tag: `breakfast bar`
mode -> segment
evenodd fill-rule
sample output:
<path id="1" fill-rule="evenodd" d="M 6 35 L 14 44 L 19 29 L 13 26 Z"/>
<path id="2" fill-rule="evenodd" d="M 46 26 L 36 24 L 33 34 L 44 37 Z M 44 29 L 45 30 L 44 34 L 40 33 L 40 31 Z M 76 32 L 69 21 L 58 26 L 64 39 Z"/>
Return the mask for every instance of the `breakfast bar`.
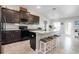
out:
<path id="1" fill-rule="evenodd" d="M 35 50 L 37 54 L 40 50 L 39 51 L 40 47 L 40 39 L 46 38 L 54 35 L 55 32 L 53 31 L 31 31 L 35 33 L 36 33 L 36 49 Z"/>

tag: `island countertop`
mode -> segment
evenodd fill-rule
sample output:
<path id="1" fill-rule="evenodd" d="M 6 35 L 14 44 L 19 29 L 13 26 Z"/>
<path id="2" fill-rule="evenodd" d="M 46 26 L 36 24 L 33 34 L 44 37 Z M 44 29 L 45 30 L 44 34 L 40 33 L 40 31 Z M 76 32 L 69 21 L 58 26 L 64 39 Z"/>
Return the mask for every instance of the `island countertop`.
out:
<path id="1" fill-rule="evenodd" d="M 34 39 L 30 40 L 31 44 L 31 48 L 35 50 L 37 54 L 38 52 L 39 54 L 40 48 L 40 39 L 43 39 L 54 35 L 53 31 L 49 31 L 37 30 L 30 30 L 30 32 L 32 32 L 36 34 L 36 37 Z"/>
<path id="2" fill-rule="evenodd" d="M 37 30 L 32 30 L 34 31 L 30 31 L 35 33 L 44 34 L 53 32 L 55 31 L 49 31 Z"/>

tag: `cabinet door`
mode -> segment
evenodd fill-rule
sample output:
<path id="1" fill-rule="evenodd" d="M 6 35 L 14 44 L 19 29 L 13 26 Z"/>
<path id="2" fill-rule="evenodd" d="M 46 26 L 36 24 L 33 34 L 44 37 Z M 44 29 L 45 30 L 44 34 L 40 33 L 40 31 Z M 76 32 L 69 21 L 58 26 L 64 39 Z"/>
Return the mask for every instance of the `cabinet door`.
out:
<path id="1" fill-rule="evenodd" d="M 1 50 L 2 49 L 1 46 L 1 41 L 0 43 L 0 55 L 2 51 Z"/>
<path id="2" fill-rule="evenodd" d="M 15 40 L 13 41 L 17 41 L 21 40 L 21 31 L 19 30 L 15 30 L 17 31 L 13 31 L 13 37 Z"/>
<path id="3" fill-rule="evenodd" d="M 4 22 L 11 23 L 19 23 L 19 19 L 20 21 L 19 17 L 19 13 L 16 11 L 11 10 L 3 8 L 2 11 L 2 17 Z"/>
<path id="4" fill-rule="evenodd" d="M 5 31 L 3 35 L 3 37 L 6 37 L 2 39 L 3 43 L 3 44 L 7 44 L 19 41 L 21 40 L 21 38 L 20 34 L 21 34 L 20 30 L 16 30 L 12 31 Z"/>
<path id="5" fill-rule="evenodd" d="M 15 11 L 11 10 L 7 10 L 7 15 L 8 13 L 7 18 L 7 22 L 10 23 L 19 23 L 19 13 Z"/>
<path id="6" fill-rule="evenodd" d="M 9 31 L 7 37 L 6 38 L 8 41 L 8 43 L 20 41 L 18 40 L 21 40 L 20 36 L 21 38 L 20 33 L 21 33 L 20 30 L 16 30 L 14 31 Z"/>
<path id="7" fill-rule="evenodd" d="M 2 31 L 2 43 L 3 45 L 5 41 L 6 43 L 6 32 Z"/>
<path id="8" fill-rule="evenodd" d="M 18 12 L 14 12 L 14 21 L 15 23 L 19 23 L 20 21 L 20 14 Z"/>
<path id="9" fill-rule="evenodd" d="M 7 18 L 8 14 L 6 9 L 2 8 L 2 21 L 3 23 L 7 21 Z"/>
<path id="10" fill-rule="evenodd" d="M 2 30 L 1 19 L 1 6 L 0 8 L 0 54 L 1 52 L 1 47 L 2 35 Z"/>
<path id="11" fill-rule="evenodd" d="M 26 13 L 20 13 L 20 18 L 23 19 L 28 19 L 28 17 Z"/>
<path id="12" fill-rule="evenodd" d="M 37 24 L 39 23 L 39 16 L 34 16 L 33 21 L 36 25 Z"/>
<path id="13" fill-rule="evenodd" d="M 6 31 L 6 36 L 5 40 L 6 42 L 4 43 L 10 43 L 11 42 L 13 38 L 12 37 L 13 34 L 9 31 Z"/>
<path id="14" fill-rule="evenodd" d="M 33 15 L 29 14 L 28 17 L 28 24 L 33 24 Z"/>
<path id="15" fill-rule="evenodd" d="M 27 13 L 20 13 L 20 22 L 28 22 L 28 18 L 26 14 Z"/>
<path id="16" fill-rule="evenodd" d="M 9 23 L 13 23 L 14 22 L 13 18 L 14 20 L 14 16 L 12 11 L 8 10 L 6 10 L 6 22 Z"/>

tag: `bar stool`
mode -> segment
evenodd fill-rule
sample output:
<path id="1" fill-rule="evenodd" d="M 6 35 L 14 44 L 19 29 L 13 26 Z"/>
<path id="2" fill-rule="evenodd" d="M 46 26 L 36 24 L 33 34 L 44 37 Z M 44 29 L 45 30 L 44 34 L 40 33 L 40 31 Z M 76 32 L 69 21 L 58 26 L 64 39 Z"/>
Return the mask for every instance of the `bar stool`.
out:
<path id="1" fill-rule="evenodd" d="M 52 46 L 53 48 L 52 44 L 53 46 L 52 41 L 53 39 L 49 37 L 47 38 L 41 39 L 40 42 L 40 52 L 43 53 L 47 53 L 48 51 L 52 51 Z"/>
<path id="2" fill-rule="evenodd" d="M 52 36 L 51 36 L 47 38 L 51 39 L 51 47 L 53 53 L 54 51 L 54 50 L 56 47 L 56 37 Z"/>

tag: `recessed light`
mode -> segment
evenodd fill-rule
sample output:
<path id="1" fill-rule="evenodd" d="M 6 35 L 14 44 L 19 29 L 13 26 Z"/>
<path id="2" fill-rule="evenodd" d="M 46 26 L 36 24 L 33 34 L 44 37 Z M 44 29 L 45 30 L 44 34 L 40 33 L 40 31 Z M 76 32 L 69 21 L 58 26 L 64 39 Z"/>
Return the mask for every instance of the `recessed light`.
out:
<path id="1" fill-rule="evenodd" d="M 38 9 L 42 8 L 40 6 L 36 6 L 37 10 Z"/>
<path id="2" fill-rule="evenodd" d="M 56 10 L 56 8 L 52 8 L 52 10 Z"/>

